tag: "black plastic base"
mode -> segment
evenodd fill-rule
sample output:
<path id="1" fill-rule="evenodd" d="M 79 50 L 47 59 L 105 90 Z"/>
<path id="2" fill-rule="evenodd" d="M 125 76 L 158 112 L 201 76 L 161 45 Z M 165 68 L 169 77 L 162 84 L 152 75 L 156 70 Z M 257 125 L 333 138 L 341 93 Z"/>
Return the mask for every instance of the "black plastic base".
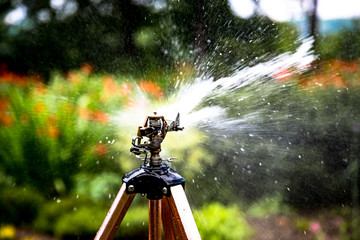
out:
<path id="1" fill-rule="evenodd" d="M 184 178 L 166 164 L 162 164 L 158 167 L 148 166 L 142 166 L 124 175 L 123 182 L 126 183 L 126 193 L 130 194 L 133 193 L 137 193 L 146 194 L 147 198 L 151 200 L 157 200 L 162 199 L 163 196 L 171 197 L 170 187 L 181 184 L 184 186 L 185 182 Z"/>

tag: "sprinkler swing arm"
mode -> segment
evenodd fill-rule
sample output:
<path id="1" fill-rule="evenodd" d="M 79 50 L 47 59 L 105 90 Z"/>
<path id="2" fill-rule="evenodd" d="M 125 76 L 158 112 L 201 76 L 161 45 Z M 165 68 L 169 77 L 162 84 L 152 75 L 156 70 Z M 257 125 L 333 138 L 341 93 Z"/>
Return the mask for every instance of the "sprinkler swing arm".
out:
<path id="1" fill-rule="evenodd" d="M 136 193 L 144 194 L 149 200 L 149 240 L 161 240 L 161 224 L 162 222 L 165 239 L 192 239 L 197 240 L 201 238 L 184 191 L 185 181 L 183 177 L 162 161 L 170 161 L 174 158 L 162 159 L 159 154 L 161 151 L 161 144 L 165 137 L 167 132 L 183 130 L 180 126 L 180 118 L 178 114 L 175 120 L 169 126 L 163 116 L 157 116 L 155 112 L 153 116 L 147 116 L 143 125 L 138 127 L 137 136 L 132 139 L 132 146 L 129 151 L 133 153 L 138 157 L 144 156 L 144 162 L 142 166 L 124 175 L 122 186 L 100 228 L 96 235 L 95 239 L 113 239 L 113 238 L 131 203 Z M 145 136 L 148 141 L 141 142 Z"/>
<path id="2" fill-rule="evenodd" d="M 159 155 L 161 151 L 161 144 L 165 137 L 167 132 L 183 130 L 180 126 L 180 116 L 178 112 L 176 119 L 169 126 L 163 116 L 157 116 L 155 111 L 153 116 L 147 116 L 143 125 L 138 127 L 137 137 L 136 135 L 132 140 L 132 146 L 129 151 L 133 153 L 139 157 L 142 153 L 146 156 L 142 159 L 145 161 L 143 165 L 147 164 L 151 166 L 161 166 L 162 160 Z M 149 139 L 142 144 L 141 141 L 145 137 Z M 150 158 L 148 158 L 148 153 L 152 154 Z M 172 158 L 164 160 L 171 161 Z"/>

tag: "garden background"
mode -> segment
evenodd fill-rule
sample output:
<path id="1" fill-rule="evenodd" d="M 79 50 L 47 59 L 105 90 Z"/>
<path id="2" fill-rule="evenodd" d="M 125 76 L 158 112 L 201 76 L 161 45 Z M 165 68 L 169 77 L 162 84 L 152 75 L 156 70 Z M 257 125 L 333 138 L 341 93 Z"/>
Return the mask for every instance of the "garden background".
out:
<path id="1" fill-rule="evenodd" d="M 53 1 L 5 1 L 0 2 L 0 239 L 90 239 L 94 237 L 121 185 L 124 173 L 141 166 L 141 161 L 130 155 L 131 139 L 153 106 L 170 102 L 180 83 L 191 82 L 200 76 L 211 76 L 214 81 L 231 75 L 242 69 L 266 62 L 283 53 L 296 51 L 305 35 L 310 35 L 314 41 L 312 50 L 316 59 L 299 75 L 292 69 L 281 69 L 270 77 L 266 85 L 251 86 L 221 97 L 204 101 L 198 108 L 215 105 L 224 108 L 228 117 L 234 119 L 257 112 L 257 119 L 247 122 L 262 128 L 257 130 L 245 128 L 227 135 L 199 127 L 187 129 L 181 133 L 170 133 L 163 145 L 164 154 L 180 158 L 170 165 L 186 179 L 186 190 L 202 239 L 329 239 L 359 239 L 360 129 L 360 24 L 358 19 L 350 19 L 345 26 L 329 33 L 322 33 L 317 29 L 320 23 L 313 11 L 306 11 L 308 31 L 304 34 L 295 23 L 274 21 L 259 11 L 247 18 L 236 16 L 224 0 L 140 1 L 75 0 Z M 145 199 L 138 195 L 118 231 L 123 239 L 143 239 L 147 232 L 148 211 Z M 11 12 L 26 7 L 26 16 L 18 21 L 11 22 L 8 17 Z M 141 118 L 129 119 L 118 117 L 138 109 L 148 109 Z"/>

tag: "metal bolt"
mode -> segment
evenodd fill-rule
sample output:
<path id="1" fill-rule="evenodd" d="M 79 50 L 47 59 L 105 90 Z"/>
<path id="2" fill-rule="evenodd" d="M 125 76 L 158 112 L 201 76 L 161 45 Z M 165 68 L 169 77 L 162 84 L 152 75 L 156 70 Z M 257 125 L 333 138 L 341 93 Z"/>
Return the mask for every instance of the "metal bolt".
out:
<path id="1" fill-rule="evenodd" d="M 135 189 L 134 185 L 129 185 L 127 189 L 128 189 L 129 192 L 134 192 L 135 190 Z"/>
<path id="2" fill-rule="evenodd" d="M 168 192 L 167 186 L 166 188 L 165 186 L 162 190 L 162 191 L 165 196 Z"/>

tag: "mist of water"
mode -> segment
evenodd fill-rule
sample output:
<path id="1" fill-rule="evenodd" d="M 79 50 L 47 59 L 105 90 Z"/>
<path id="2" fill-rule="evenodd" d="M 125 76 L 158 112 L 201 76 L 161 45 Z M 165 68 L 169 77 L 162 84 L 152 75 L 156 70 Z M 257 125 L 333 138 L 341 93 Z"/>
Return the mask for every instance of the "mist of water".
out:
<path id="1" fill-rule="evenodd" d="M 302 39 L 302 43 L 295 52 L 288 52 L 280 55 L 251 67 L 244 66 L 230 76 L 221 78 L 216 80 L 211 76 L 205 75 L 199 72 L 197 77 L 193 80 L 186 81 L 178 81 L 172 94 L 162 101 L 153 103 L 146 96 L 138 87 L 137 93 L 138 105 L 130 109 L 115 114 L 112 118 L 115 122 L 119 122 L 123 125 L 132 126 L 134 123 L 134 119 L 143 119 L 146 115 L 155 112 L 173 120 L 179 112 L 181 119 L 181 125 L 187 128 L 191 127 L 211 129 L 212 132 L 217 131 L 237 131 L 242 127 L 247 127 L 243 124 L 250 119 L 256 119 L 263 109 L 258 109 L 254 112 L 250 112 L 245 116 L 241 116 L 236 118 L 227 116 L 226 107 L 214 105 L 212 107 L 212 101 L 223 96 L 233 96 L 239 105 L 252 95 L 241 96 L 235 95 L 239 90 L 243 90 L 257 92 L 260 86 L 268 86 L 262 93 L 262 99 L 258 99 L 259 102 L 265 101 L 267 95 L 272 94 L 277 91 L 272 84 L 274 83 L 274 76 L 283 70 L 292 71 L 288 74 L 297 74 L 307 70 L 310 64 L 315 58 L 312 52 L 312 38 Z M 208 103 L 203 106 L 205 102 Z"/>

